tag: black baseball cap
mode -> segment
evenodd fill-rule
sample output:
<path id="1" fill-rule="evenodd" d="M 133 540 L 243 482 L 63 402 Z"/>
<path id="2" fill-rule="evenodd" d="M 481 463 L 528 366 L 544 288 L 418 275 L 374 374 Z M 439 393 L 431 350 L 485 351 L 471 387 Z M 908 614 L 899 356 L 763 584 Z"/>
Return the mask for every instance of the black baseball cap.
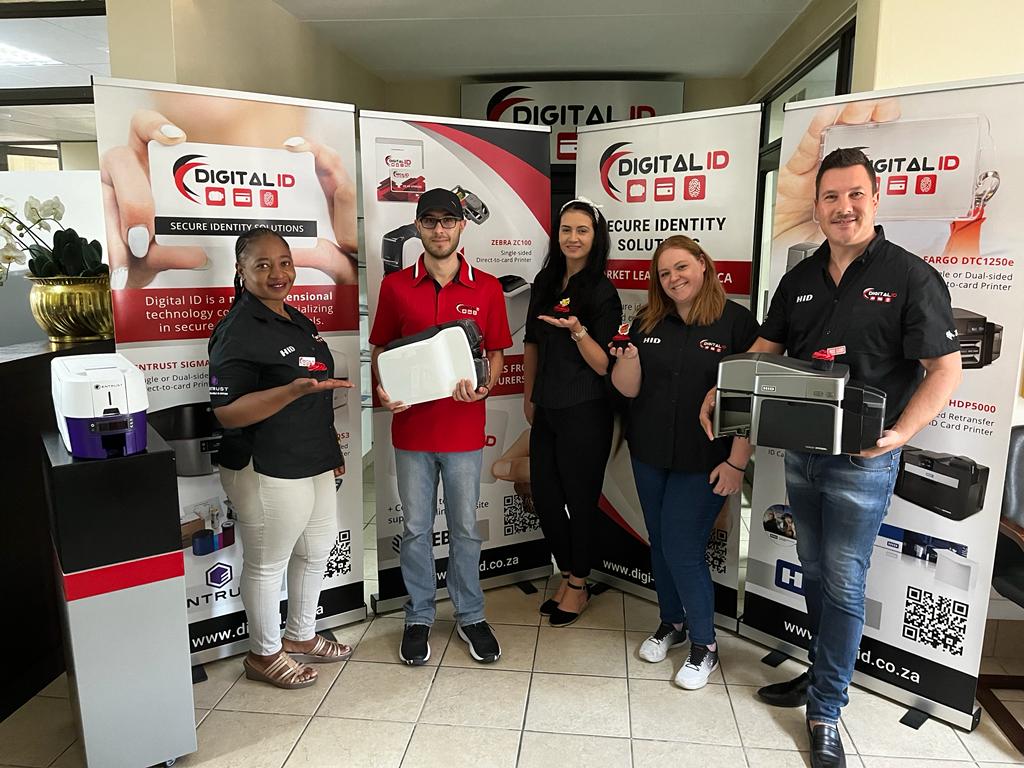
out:
<path id="1" fill-rule="evenodd" d="M 464 219 L 464 211 L 460 200 L 456 194 L 447 188 L 433 188 L 423 193 L 419 198 L 416 210 L 416 219 L 429 211 L 440 210 L 460 219 Z"/>

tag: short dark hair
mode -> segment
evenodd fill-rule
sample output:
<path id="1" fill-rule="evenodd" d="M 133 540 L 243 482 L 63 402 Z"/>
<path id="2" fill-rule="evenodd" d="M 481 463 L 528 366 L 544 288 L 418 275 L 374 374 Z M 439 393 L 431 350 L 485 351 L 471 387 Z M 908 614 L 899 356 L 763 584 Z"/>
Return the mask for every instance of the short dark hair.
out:
<path id="1" fill-rule="evenodd" d="M 853 167 L 859 165 L 864 167 L 871 181 L 872 195 L 878 191 L 877 175 L 870 160 L 864 153 L 861 147 L 851 147 L 849 148 L 838 148 L 829 153 L 822 161 L 817 171 L 815 182 L 815 200 L 820 194 L 820 183 L 825 172 L 831 169 Z"/>

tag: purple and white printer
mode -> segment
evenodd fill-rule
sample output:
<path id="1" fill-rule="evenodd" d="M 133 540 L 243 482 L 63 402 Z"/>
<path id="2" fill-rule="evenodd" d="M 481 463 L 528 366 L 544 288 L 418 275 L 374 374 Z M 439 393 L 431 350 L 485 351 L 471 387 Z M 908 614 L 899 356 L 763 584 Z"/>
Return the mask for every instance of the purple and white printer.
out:
<path id="1" fill-rule="evenodd" d="M 102 459 L 132 455 L 145 451 L 147 442 L 146 417 L 148 398 L 144 375 L 138 368 L 119 353 L 56 357 L 51 362 L 51 385 L 57 423 L 65 448 L 76 458 Z"/>

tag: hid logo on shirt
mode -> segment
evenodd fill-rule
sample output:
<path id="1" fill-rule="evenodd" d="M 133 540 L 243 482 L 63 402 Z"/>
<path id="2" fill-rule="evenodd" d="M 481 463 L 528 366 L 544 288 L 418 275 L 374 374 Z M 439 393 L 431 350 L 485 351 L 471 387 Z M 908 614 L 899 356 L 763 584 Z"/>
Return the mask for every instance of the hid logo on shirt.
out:
<path id="1" fill-rule="evenodd" d="M 151 185 L 155 207 L 155 240 L 159 245 L 231 245 L 236 237 L 253 226 L 265 226 L 281 234 L 292 247 L 313 247 L 318 236 L 330 237 L 332 231 L 325 195 L 316 176 L 313 153 L 189 142 L 169 147 L 152 140 L 148 146 Z"/>
<path id="2" fill-rule="evenodd" d="M 802 585 L 802 566 L 782 560 L 777 560 L 774 580 L 777 587 L 800 595 L 804 595 L 804 591 Z"/>

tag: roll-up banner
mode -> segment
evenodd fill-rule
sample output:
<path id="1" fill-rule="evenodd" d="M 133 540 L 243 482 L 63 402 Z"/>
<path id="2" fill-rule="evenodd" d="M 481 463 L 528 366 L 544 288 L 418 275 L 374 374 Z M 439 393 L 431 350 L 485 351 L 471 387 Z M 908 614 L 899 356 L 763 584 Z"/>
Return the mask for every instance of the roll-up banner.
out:
<path id="1" fill-rule="evenodd" d="M 682 110 L 683 83 L 678 81 L 586 81 L 550 81 L 468 84 L 462 85 L 462 116 L 506 123 L 550 126 L 551 163 L 572 165 L 577 162 L 577 132 L 581 127 L 676 113 Z"/>
<path id="2" fill-rule="evenodd" d="M 746 304 L 750 289 L 760 117 L 759 107 L 753 106 L 691 113 L 580 128 L 576 192 L 598 203 L 608 220 L 611 236 L 608 275 L 620 292 L 625 320 L 631 320 L 646 301 L 651 254 L 664 238 L 680 233 L 699 241 L 715 261 L 727 295 Z M 633 479 L 628 449 L 617 419 L 614 444 L 605 478 L 597 536 L 600 555 L 594 577 L 656 602 L 647 531 Z M 740 514 L 739 496 L 731 496 L 714 527 L 708 543 L 707 558 L 715 588 L 716 620 L 724 627 L 736 629 L 737 616 Z M 723 349 L 723 355 L 746 351 Z"/>
<path id="3" fill-rule="evenodd" d="M 823 236 L 812 217 L 815 159 L 838 147 L 862 147 L 877 171 L 881 197 L 877 217 L 887 238 L 921 257 L 939 271 L 950 289 L 963 366 L 963 382 L 937 418 L 904 447 L 894 498 L 875 543 L 867 580 L 865 624 L 854 682 L 964 728 L 975 727 L 980 711 L 975 701 L 1014 403 L 1018 387 L 1022 333 L 1021 255 L 1024 238 L 1019 213 L 1024 203 L 1024 152 L 1018 139 L 1024 86 L 1019 77 L 980 82 L 964 82 L 792 104 L 786 107 L 772 246 L 772 289 L 791 265 L 822 243 Z M 757 450 L 757 456 L 742 633 L 802 658 L 810 641 L 795 543 L 800 531 L 785 523 L 787 510 L 782 450 Z M 889 287 L 880 283 L 864 293 L 865 307 L 884 300 Z"/>
<path id="4" fill-rule="evenodd" d="M 533 279 L 542 264 L 549 242 L 550 200 L 549 129 L 531 126 L 508 126 L 480 121 L 362 111 L 359 115 L 367 273 L 367 295 L 371 327 L 383 276 L 414 264 L 423 251 L 414 226 L 416 203 L 422 191 L 436 187 L 452 189 L 462 199 L 468 222 L 459 242 L 465 257 L 474 266 L 498 278 L 504 290 L 513 346 L 505 352 L 503 375 L 488 398 L 478 523 L 483 542 L 479 575 L 485 588 L 551 574 L 551 558 L 530 502 L 517 493 L 512 482 L 496 478 L 493 464 L 527 456 L 528 434 L 522 406 L 524 329 Z M 384 612 L 401 607 L 407 596 L 400 569 L 403 518 L 398 492 L 390 413 L 378 404 L 375 392 L 373 421 L 378 547 L 379 593 L 374 598 L 374 611 Z M 448 553 L 448 538 L 442 486 L 439 490 L 439 513 L 435 520 L 434 549 L 438 590 L 445 590 Z"/>
<path id="5" fill-rule="evenodd" d="M 292 250 L 298 278 L 287 301 L 313 319 L 332 352 L 337 376 L 349 376 L 356 389 L 335 391 L 335 421 L 348 467 L 338 491 L 338 533 L 327 566 L 318 612 L 318 630 L 365 618 L 362 580 L 359 366 L 354 114 L 353 106 L 247 93 L 122 80 L 95 79 L 94 89 L 117 349 L 146 373 L 150 421 L 175 449 L 192 658 L 195 664 L 246 650 L 248 633 L 239 587 L 242 542 L 235 530 L 235 514 L 220 483 L 216 462 L 219 435 L 210 410 L 207 343 L 213 327 L 229 310 L 233 300 L 234 242 L 250 226 L 264 225 L 282 234 Z M 282 584 L 282 617 L 288 596 Z"/>

